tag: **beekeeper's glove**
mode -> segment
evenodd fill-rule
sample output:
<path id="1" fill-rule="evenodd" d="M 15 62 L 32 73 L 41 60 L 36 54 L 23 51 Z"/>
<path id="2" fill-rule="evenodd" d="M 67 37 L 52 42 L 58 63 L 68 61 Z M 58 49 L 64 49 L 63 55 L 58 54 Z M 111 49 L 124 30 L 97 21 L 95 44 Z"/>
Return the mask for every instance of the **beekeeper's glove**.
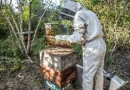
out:
<path id="1" fill-rule="evenodd" d="M 62 36 L 60 35 L 56 35 L 55 37 L 56 41 L 61 41 L 62 40 Z"/>

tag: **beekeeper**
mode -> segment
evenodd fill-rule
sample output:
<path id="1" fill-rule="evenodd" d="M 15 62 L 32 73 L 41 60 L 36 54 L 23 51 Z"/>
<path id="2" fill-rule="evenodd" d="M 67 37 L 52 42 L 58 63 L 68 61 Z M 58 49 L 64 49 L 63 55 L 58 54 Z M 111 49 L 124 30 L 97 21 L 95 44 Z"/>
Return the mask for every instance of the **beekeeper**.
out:
<path id="1" fill-rule="evenodd" d="M 65 0 L 62 14 L 70 17 L 74 19 L 73 20 L 74 31 L 72 35 L 56 35 L 55 38 L 58 41 L 63 40 L 68 41 L 72 43 L 77 43 L 82 41 L 85 42 L 82 46 L 83 52 L 83 77 L 82 90 L 93 90 L 93 84 L 95 78 L 95 90 L 103 90 L 103 75 L 104 59 L 106 51 L 106 45 L 102 37 L 103 35 L 103 34 L 102 30 L 101 25 L 97 16 L 91 11 L 86 9 L 85 7 L 81 6 L 81 4 L 74 2 L 70 0 Z"/>

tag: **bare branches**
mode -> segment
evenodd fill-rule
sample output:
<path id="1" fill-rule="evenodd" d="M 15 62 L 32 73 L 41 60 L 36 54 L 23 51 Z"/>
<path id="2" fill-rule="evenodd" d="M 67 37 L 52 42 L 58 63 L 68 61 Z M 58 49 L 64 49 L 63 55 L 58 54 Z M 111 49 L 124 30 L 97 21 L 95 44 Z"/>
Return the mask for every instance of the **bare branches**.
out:
<path id="1" fill-rule="evenodd" d="M 45 14 L 45 13 L 50 5 L 52 1 L 52 0 L 51 1 L 49 0 L 49 5 L 47 6 L 39 20 L 39 21 L 35 30 L 35 32 L 33 36 L 32 43 L 32 45 L 34 45 L 34 41 L 36 37 L 37 32 L 41 22 L 43 17 Z"/>
<path id="2" fill-rule="evenodd" d="M 27 50 L 28 52 L 30 48 L 30 44 L 31 34 L 31 6 L 32 0 L 29 2 L 29 15 L 28 19 L 29 17 L 28 24 L 28 42 L 27 46 Z"/>
<path id="3" fill-rule="evenodd" d="M 123 8 L 122 5 L 121 7 L 122 3 L 123 2 L 116 0 L 111 1 L 111 3 L 108 3 L 108 1 L 104 0 L 104 3 L 107 4 L 105 5 L 109 7 L 107 11 L 106 10 L 107 14 L 106 16 L 110 15 L 108 16 L 110 17 L 106 17 L 106 21 L 105 23 L 109 22 L 109 25 L 107 25 L 110 30 L 110 27 L 112 27 L 112 30 L 110 31 L 109 29 L 107 33 L 108 33 L 112 32 L 110 33 L 112 34 L 107 36 L 110 38 L 111 42 L 113 42 L 113 45 L 110 50 L 111 54 L 112 55 L 115 50 L 123 44 L 124 44 L 124 40 L 121 40 L 123 36 L 123 39 L 124 37 L 123 35 L 125 34 L 121 34 L 124 32 L 122 27 L 124 27 L 124 25 L 125 24 L 121 24 L 123 19 L 124 22 L 125 18 L 124 13 L 127 13 L 124 11 L 128 9 L 127 8 L 129 5 L 128 1 L 130 0 L 124 0 L 123 4 Z M 113 21 L 111 24 L 109 21 L 112 16 Z M 126 36 L 125 38 L 127 39 L 128 37 Z M 120 26 L 120 24 L 123 25 L 123 26 Z M 109 26 L 110 25 L 112 26 Z"/>
<path id="4" fill-rule="evenodd" d="M 22 49 L 20 48 L 22 48 L 20 42 L 20 41 L 14 28 L 11 22 L 3 10 L 2 11 L 1 10 L 2 14 L 9 25 L 14 35 L 17 40 L 18 43 L 17 43 L 21 51 L 21 53 L 23 53 Z"/>
<path id="5" fill-rule="evenodd" d="M 8 9 L 13 20 L 13 22 L 18 32 L 19 33 L 20 33 L 19 30 L 17 23 L 12 12 L 11 11 L 9 6 L 8 5 Z"/>
<path id="6" fill-rule="evenodd" d="M 0 0 L 0 7 L 2 4 L 2 0 Z"/>
<path id="7" fill-rule="evenodd" d="M 24 49 L 25 53 L 29 53 L 28 52 L 26 48 L 22 37 L 21 36 L 19 28 L 17 23 L 12 12 L 11 11 L 9 7 L 8 6 L 10 14 L 13 20 L 13 22 L 15 26 L 17 31 L 18 37 L 20 40 Z M 15 32 L 16 32 L 16 31 L 15 30 Z"/>
<path id="8" fill-rule="evenodd" d="M 23 28 L 23 7 L 21 3 L 19 4 L 20 12 L 20 19 L 19 17 L 20 21 L 19 19 L 20 23 L 19 21 L 20 25 L 20 32 L 22 40 L 23 38 L 23 34 L 22 36 Z"/>
<path id="9" fill-rule="evenodd" d="M 32 46 L 34 43 L 34 41 L 36 37 L 37 32 L 41 22 L 43 17 L 44 16 L 47 9 L 48 8 L 46 8 L 39 20 L 37 27 L 36 27 L 34 35 L 32 41 Z"/>
<path id="10" fill-rule="evenodd" d="M 10 4 L 11 6 L 12 0 L 10 0 L 9 6 Z"/>
<path id="11" fill-rule="evenodd" d="M 31 32 L 32 28 L 30 27 L 32 27 L 31 22 L 31 12 L 32 4 L 34 0 L 27 0 L 25 1 L 29 3 L 25 5 L 28 5 L 29 10 L 28 15 L 28 30 L 27 34 L 28 32 L 27 40 L 28 38 L 27 43 L 27 47 L 25 44 L 24 37 L 23 39 L 24 35 L 23 37 L 24 25 L 23 27 L 24 23 L 23 8 L 24 3 L 20 0 L 17 0 L 18 8 L 19 10 L 17 11 L 21 11 L 19 13 L 19 20 L 18 20 L 14 17 L 16 16 L 15 13 L 16 15 L 15 10 L 13 13 L 13 9 L 11 5 L 12 5 L 12 0 L 9 1 L 11 2 L 6 2 L 6 1 L 7 0 L 3 0 L 4 1 L 5 1 L 5 8 L 4 7 L 2 13 L 5 18 L 6 21 L 9 25 L 16 39 L 16 41 L 19 43 L 17 43 L 22 53 L 24 52 L 25 56 L 28 57 L 31 62 L 32 62 L 31 58 L 29 57 L 29 53 L 31 46 L 31 45 L 35 45 L 33 44 L 36 37 L 37 32 L 43 17 L 44 17 L 45 13 L 50 5 L 52 1 L 53 0 L 49 0 L 47 1 L 48 5 L 39 19 L 38 23 L 36 27 L 32 42 L 31 41 Z M 2 7 L 2 0 L 0 1 L 0 8 Z M 9 12 L 8 13 L 8 14 L 5 13 Z"/>
<path id="12" fill-rule="evenodd" d="M 19 49 L 20 49 L 22 54 L 24 53 L 24 54 L 30 61 L 32 64 L 32 61 L 30 57 L 29 56 L 29 52 L 26 47 L 24 41 L 23 36 L 22 32 L 23 34 L 22 30 L 23 32 L 23 12 L 21 3 L 19 3 L 21 7 L 20 6 L 21 11 L 20 9 L 21 13 L 19 14 L 21 14 L 20 17 L 20 25 L 18 24 L 17 23 L 14 13 L 12 11 L 10 4 L 5 5 L 7 6 L 6 10 L 4 7 L 3 9 L 5 10 L 1 10 L 2 14 L 4 17 L 6 21 L 9 25 L 16 39 L 17 45 L 18 43 Z M 6 14 L 6 11 L 9 11 L 9 15 Z M 31 28 L 31 26 L 28 27 Z M 31 12 L 30 13 L 31 15 Z M 30 30 L 31 32 L 31 29 Z"/>
<path id="13" fill-rule="evenodd" d="M 0 0 L 0 9 L 2 9 L 3 1 L 4 0 Z"/>

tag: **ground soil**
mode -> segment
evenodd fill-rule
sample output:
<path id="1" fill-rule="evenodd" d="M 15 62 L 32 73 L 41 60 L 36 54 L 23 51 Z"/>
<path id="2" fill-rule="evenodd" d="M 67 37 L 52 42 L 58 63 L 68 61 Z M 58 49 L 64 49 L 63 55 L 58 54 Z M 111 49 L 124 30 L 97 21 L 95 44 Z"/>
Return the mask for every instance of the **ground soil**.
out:
<path id="1" fill-rule="evenodd" d="M 123 52 L 117 51 L 117 52 L 113 54 L 114 58 L 109 66 L 108 64 L 107 66 L 107 63 L 105 63 L 105 70 L 110 73 L 113 74 L 114 74 L 120 78 L 125 81 L 129 81 L 129 83 L 127 84 L 123 87 L 118 90 L 130 90 L 130 56 L 130 52 Z M 108 61 L 106 58 L 106 62 L 108 62 L 109 58 Z"/>
<path id="2" fill-rule="evenodd" d="M 0 90 L 43 90 L 44 87 L 43 82 L 43 78 L 40 74 L 40 68 L 39 64 L 40 65 L 38 57 L 33 57 L 33 59 L 34 63 L 30 63 L 29 61 L 24 62 L 23 65 L 24 68 L 20 70 L 16 71 L 12 73 L 6 73 L 8 72 L 2 73 L 0 73 Z M 105 65 L 105 70 L 108 72 L 112 73 L 116 72 L 117 75 L 124 80 L 126 80 L 130 81 L 130 53 L 128 52 L 122 52 L 124 53 L 120 52 L 116 52 L 118 53 L 115 53 L 115 56 L 114 63 L 110 65 Z M 128 84 L 121 89 L 119 90 L 130 90 L 130 84 Z M 106 84 L 104 86 L 108 87 L 108 82 L 106 79 L 105 82 Z M 74 90 L 76 90 L 75 88 Z M 107 90 L 106 88 L 105 90 Z"/>
<path id="3" fill-rule="evenodd" d="M 40 74 L 39 60 L 38 57 L 34 57 L 33 59 L 33 63 L 30 63 L 27 59 L 23 64 L 23 68 L 25 68 L 19 71 L 14 72 L 9 75 L 6 73 L 4 75 L 0 75 L 1 76 L 0 79 L 0 90 L 43 90 L 43 79 L 41 75 Z"/>

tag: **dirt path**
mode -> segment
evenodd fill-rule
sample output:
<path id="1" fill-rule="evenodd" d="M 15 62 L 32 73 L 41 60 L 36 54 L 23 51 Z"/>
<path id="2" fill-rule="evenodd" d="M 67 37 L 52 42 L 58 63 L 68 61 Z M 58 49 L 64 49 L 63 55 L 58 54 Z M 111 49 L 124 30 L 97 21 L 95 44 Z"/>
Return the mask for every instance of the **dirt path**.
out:
<path id="1" fill-rule="evenodd" d="M 23 69 L 21 71 L 17 71 L 13 73 L 10 75 L 6 74 L 1 76 L 0 81 L 0 90 L 43 90 L 43 82 L 42 78 L 40 74 L 39 61 L 38 59 L 34 58 L 34 62 L 32 65 L 31 63 L 27 61 L 28 62 L 23 63 Z"/>

